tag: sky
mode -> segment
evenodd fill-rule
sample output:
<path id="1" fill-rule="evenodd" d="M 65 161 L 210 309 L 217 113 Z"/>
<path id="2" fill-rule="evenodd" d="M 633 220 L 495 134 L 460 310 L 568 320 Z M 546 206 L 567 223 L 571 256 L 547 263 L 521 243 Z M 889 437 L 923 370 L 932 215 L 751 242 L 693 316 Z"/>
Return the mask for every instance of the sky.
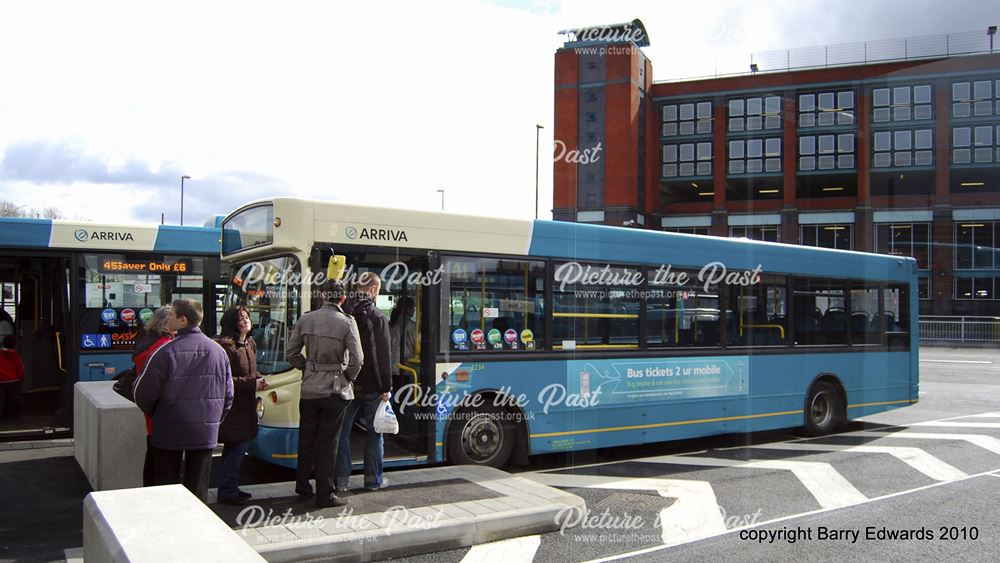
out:
<path id="1" fill-rule="evenodd" d="M 566 39 L 558 31 L 641 19 L 648 33 L 654 81 L 744 71 L 753 52 L 981 30 L 1000 23 L 1000 3 L 993 0 L 877 0 L 730 2 L 498 0 L 345 2 L 267 1 L 83 2 L 0 0 L 0 198 L 28 208 L 58 207 L 68 219 L 123 223 L 180 223 L 180 177 L 185 175 L 184 223 L 198 225 L 254 199 L 272 196 L 296 196 L 411 209 L 440 210 L 443 194 L 446 211 L 526 219 L 535 215 L 536 124 L 541 125 L 539 179 L 541 218 L 551 218 L 554 53 Z"/>

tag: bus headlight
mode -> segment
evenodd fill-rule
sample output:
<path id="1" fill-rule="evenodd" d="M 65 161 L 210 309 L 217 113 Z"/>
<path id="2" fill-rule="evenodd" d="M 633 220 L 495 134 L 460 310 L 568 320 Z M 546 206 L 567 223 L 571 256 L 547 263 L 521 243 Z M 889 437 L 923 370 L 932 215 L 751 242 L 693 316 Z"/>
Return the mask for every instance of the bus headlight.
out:
<path id="1" fill-rule="evenodd" d="M 275 405 L 284 403 L 290 400 L 292 397 L 291 393 L 285 389 L 277 389 L 269 392 L 267 396 L 270 403 Z"/>
<path id="2" fill-rule="evenodd" d="M 258 420 L 262 419 L 265 409 L 264 400 L 260 397 L 256 397 L 256 406 L 255 408 Z"/>

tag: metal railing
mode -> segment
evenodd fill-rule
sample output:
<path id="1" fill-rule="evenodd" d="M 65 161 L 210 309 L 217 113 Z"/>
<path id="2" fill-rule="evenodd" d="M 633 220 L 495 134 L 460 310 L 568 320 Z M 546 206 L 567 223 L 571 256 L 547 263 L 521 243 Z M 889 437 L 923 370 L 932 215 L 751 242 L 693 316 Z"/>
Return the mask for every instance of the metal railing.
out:
<path id="1" fill-rule="evenodd" d="M 716 70 L 714 75 L 691 77 L 674 77 L 656 82 L 677 82 L 739 76 L 760 73 L 873 64 L 991 53 L 1000 52 L 1000 38 L 994 51 L 994 35 L 983 30 L 956 33 L 880 40 L 757 52 L 750 54 L 750 65 L 738 70 L 726 70 L 721 74 Z"/>
<path id="2" fill-rule="evenodd" d="M 962 316 L 921 316 L 919 320 L 920 341 L 935 341 L 987 343 L 992 342 L 1000 343 L 1000 317 Z"/>

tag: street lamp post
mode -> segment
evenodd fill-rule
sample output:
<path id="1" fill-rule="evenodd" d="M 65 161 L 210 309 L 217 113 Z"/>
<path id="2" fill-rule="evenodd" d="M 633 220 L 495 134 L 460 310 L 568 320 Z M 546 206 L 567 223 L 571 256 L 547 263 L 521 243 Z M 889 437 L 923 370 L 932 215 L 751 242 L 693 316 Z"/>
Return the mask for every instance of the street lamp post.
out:
<path id="1" fill-rule="evenodd" d="M 444 189 L 435 190 L 441 194 L 441 210 L 444 211 L 445 207 L 444 199 L 445 191 Z"/>
<path id="2" fill-rule="evenodd" d="M 180 211 L 180 224 L 182 227 L 184 223 L 183 221 L 184 199 L 184 182 L 186 179 L 190 179 L 190 177 L 184 174 L 181 178 L 181 188 Z"/>
<path id="3" fill-rule="evenodd" d="M 535 201 L 535 219 L 539 219 L 539 138 L 540 130 L 543 129 L 543 125 L 536 124 L 536 156 Z"/>

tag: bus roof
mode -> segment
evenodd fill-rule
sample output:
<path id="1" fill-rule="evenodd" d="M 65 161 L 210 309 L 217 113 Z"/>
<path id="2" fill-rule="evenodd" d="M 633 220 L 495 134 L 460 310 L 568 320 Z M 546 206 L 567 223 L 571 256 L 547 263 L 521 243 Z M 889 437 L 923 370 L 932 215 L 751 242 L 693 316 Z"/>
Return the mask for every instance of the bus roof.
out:
<path id="1" fill-rule="evenodd" d="M 406 248 L 544 257 L 613 264 L 642 264 L 686 269 L 703 267 L 718 261 L 730 269 L 751 270 L 759 266 L 766 272 L 907 282 L 916 271 L 916 261 L 912 258 L 748 240 L 546 220 L 526 220 L 356 205 L 311 199 L 279 197 L 252 202 L 231 213 L 228 218 L 248 209 L 271 203 L 276 206 L 275 215 L 292 214 L 282 218 L 282 225 L 291 225 L 295 235 L 323 243 Z M 274 250 L 286 250 L 292 247 L 289 240 L 275 241 Z M 256 247 L 253 253 L 266 252 L 266 247 Z"/>
<path id="2" fill-rule="evenodd" d="M 215 255 L 219 254 L 219 230 L 215 228 L 161 225 L 128 225 L 27 218 L 0 218 L 0 247 L 7 248 L 142 251 L 155 252 L 170 252 Z"/>

